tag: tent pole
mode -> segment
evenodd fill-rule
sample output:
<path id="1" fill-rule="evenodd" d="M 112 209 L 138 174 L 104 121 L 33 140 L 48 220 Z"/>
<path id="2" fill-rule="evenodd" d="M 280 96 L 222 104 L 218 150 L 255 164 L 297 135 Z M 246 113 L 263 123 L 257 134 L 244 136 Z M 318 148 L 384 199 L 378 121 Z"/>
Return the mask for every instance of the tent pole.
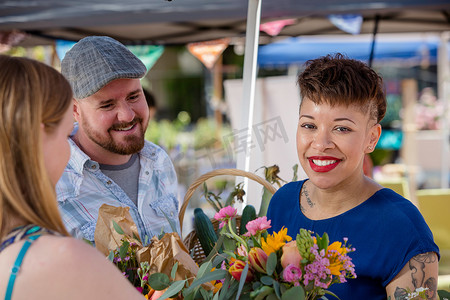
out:
<path id="1" fill-rule="evenodd" d="M 251 154 L 252 141 L 253 118 L 255 99 L 255 89 L 257 73 L 257 56 L 259 40 L 259 33 L 261 9 L 261 4 L 262 0 L 248 0 L 248 9 L 246 31 L 245 51 L 244 56 L 243 83 L 243 100 L 240 121 L 239 133 L 240 132 L 246 131 L 244 147 L 243 152 L 241 147 L 235 147 L 241 151 L 236 151 L 237 164 L 237 168 L 242 170 L 249 171 Z M 248 188 L 248 178 L 244 177 L 244 190 L 247 194 Z M 236 178 L 236 182 L 242 181 L 242 178 Z M 247 200 L 245 198 L 243 205 L 245 206 Z M 236 135 L 234 139 L 238 138 Z"/>
<path id="2" fill-rule="evenodd" d="M 450 75 L 448 53 L 448 43 L 450 40 L 450 32 L 443 32 L 441 35 L 441 42 L 438 51 L 438 99 L 443 100 L 444 112 L 448 113 L 448 109 L 450 109 Z M 450 153 L 449 138 L 449 122 L 446 116 L 443 117 L 441 132 L 442 130 L 441 176 L 441 188 L 448 188 L 450 183 L 450 161 L 449 157 Z"/>
<path id="3" fill-rule="evenodd" d="M 368 66 L 372 68 L 374 55 L 374 50 L 376 42 L 376 36 L 378 32 L 378 28 L 380 17 L 378 14 L 376 14 L 375 19 L 375 23 L 373 33 L 373 35 L 371 49 Z"/>

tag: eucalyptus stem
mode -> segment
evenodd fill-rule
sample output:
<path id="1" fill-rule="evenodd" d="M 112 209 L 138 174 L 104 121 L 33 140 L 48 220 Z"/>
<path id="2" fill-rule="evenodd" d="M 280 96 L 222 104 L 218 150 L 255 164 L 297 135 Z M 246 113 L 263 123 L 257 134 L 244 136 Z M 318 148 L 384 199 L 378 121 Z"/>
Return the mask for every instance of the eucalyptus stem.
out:
<path id="1" fill-rule="evenodd" d="M 228 225 L 230 232 L 235 239 L 236 240 L 240 243 L 244 245 L 247 251 L 249 250 L 248 247 L 248 246 L 243 239 L 236 234 L 233 229 L 232 226 L 231 218 L 230 217 L 228 224 Z"/>

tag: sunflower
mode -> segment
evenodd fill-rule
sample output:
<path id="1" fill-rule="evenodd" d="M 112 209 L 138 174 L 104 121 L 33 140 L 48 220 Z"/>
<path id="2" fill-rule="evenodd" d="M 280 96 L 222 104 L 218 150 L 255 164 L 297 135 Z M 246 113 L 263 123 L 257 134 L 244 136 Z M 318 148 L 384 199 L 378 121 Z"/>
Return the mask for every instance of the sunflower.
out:
<path id="1" fill-rule="evenodd" d="M 287 235 L 287 228 L 283 227 L 278 233 L 274 232 L 272 235 L 268 235 L 265 239 L 263 237 L 261 240 L 261 247 L 267 255 L 269 255 L 273 252 L 275 252 L 283 247 L 286 243 L 287 242 L 291 241 L 292 239 L 291 237 Z"/>
<path id="2" fill-rule="evenodd" d="M 333 276 L 334 275 L 339 276 L 344 269 L 343 265 L 344 261 L 342 260 L 343 256 L 345 256 L 348 250 L 344 247 L 342 247 L 342 243 L 336 241 L 328 246 L 326 256 L 329 260 L 330 264 L 328 268 Z"/>

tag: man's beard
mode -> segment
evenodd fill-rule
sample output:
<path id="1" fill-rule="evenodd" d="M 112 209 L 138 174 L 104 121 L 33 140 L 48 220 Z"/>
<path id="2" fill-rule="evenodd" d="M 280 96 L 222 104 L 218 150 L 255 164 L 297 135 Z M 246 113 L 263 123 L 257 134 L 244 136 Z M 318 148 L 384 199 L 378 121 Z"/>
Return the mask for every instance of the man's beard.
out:
<path id="1" fill-rule="evenodd" d="M 122 155 L 126 155 L 133 154 L 138 152 L 144 147 L 145 141 L 145 133 L 143 129 L 142 118 L 135 118 L 132 122 L 126 123 L 115 124 L 108 129 L 108 135 L 102 135 L 97 131 L 93 130 L 93 128 L 87 122 L 83 122 L 84 131 L 89 138 L 98 145 L 103 148 L 113 153 Z M 137 126 L 139 123 L 140 125 L 138 136 L 134 135 L 125 136 L 125 137 L 122 143 L 117 143 L 113 138 L 110 133 L 113 130 L 120 128 L 124 128 L 128 127 L 132 125 Z"/>

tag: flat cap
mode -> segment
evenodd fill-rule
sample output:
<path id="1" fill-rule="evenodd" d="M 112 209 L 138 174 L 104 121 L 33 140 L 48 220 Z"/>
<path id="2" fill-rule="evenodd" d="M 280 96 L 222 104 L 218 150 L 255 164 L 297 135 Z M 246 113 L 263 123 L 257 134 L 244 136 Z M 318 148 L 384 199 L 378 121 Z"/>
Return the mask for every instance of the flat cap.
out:
<path id="1" fill-rule="evenodd" d="M 82 39 L 71 48 L 66 54 L 61 64 L 61 72 L 69 82 L 73 90 L 75 99 L 82 99 L 91 96 L 113 80 L 123 78 L 134 79 L 143 77 L 147 70 L 144 64 L 127 48 L 122 44 L 114 39 L 106 36 L 90 36 Z"/>

